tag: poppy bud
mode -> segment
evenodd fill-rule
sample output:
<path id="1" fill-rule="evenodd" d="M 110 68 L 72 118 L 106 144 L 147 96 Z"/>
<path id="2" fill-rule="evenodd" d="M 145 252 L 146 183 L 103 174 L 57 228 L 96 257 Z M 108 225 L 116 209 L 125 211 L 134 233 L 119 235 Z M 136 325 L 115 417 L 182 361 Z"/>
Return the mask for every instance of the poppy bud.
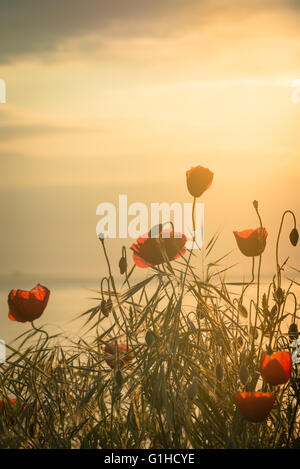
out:
<path id="1" fill-rule="evenodd" d="M 219 381 L 221 382 L 223 378 L 223 370 L 222 366 L 218 363 L 216 366 L 216 376 L 218 380 Z"/>
<path id="2" fill-rule="evenodd" d="M 298 328 L 296 323 L 291 323 L 291 325 L 289 327 L 288 334 L 291 341 L 297 339 L 298 335 Z"/>
<path id="3" fill-rule="evenodd" d="M 119 264 L 120 274 L 123 275 L 127 270 L 127 261 L 125 257 L 123 255 L 120 259 Z"/>
<path id="4" fill-rule="evenodd" d="M 239 377 L 242 384 L 245 385 L 247 384 L 249 378 L 249 374 L 247 366 L 244 364 L 243 364 L 240 369 L 239 372 Z"/>
<path id="5" fill-rule="evenodd" d="M 289 238 L 292 245 L 295 246 L 297 245 L 299 238 L 299 234 L 296 228 L 294 228 L 290 233 Z"/>
<path id="6" fill-rule="evenodd" d="M 274 295 L 276 300 L 279 304 L 282 304 L 284 300 L 284 292 L 280 286 L 276 291 Z"/>
<path id="7" fill-rule="evenodd" d="M 104 316 L 108 317 L 109 314 L 112 308 L 112 302 L 110 298 L 106 301 L 105 299 L 102 299 L 100 307 L 101 311 L 104 315 Z"/>
<path id="8" fill-rule="evenodd" d="M 108 315 L 110 312 L 111 312 L 113 304 L 112 306 L 112 300 L 109 298 L 106 303 L 106 310 Z"/>
<path id="9" fill-rule="evenodd" d="M 198 391 L 198 387 L 197 382 L 198 381 L 194 380 L 193 381 L 188 387 L 186 393 L 187 391 L 187 396 L 190 401 L 193 401 L 196 396 Z"/>
<path id="10" fill-rule="evenodd" d="M 106 314 L 106 300 L 104 299 L 102 299 L 100 307 L 102 313 L 105 314 Z"/>
<path id="11" fill-rule="evenodd" d="M 258 211 L 258 201 L 256 200 L 253 201 L 253 205 L 256 211 L 257 209 Z"/>

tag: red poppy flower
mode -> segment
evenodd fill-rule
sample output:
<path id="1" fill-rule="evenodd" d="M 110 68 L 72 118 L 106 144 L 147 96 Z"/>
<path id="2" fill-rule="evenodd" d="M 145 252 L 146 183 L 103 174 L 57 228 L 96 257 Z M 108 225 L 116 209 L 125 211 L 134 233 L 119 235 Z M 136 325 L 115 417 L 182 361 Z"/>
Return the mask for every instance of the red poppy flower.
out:
<path id="1" fill-rule="evenodd" d="M 164 230 L 161 234 L 169 237 L 150 237 L 149 233 L 144 235 L 137 240 L 136 244 L 132 244 L 130 249 L 133 250 L 133 260 L 138 267 L 145 268 L 163 263 L 165 260 L 163 253 L 165 253 L 170 261 L 178 258 L 186 253 L 185 244 L 187 240 L 186 236 L 183 234 L 175 233 L 175 237 L 169 230 Z"/>
<path id="2" fill-rule="evenodd" d="M 286 351 L 280 351 L 269 355 L 262 351 L 260 363 L 260 371 L 262 376 L 265 381 L 272 385 L 277 385 L 286 383 L 290 379 L 291 375 L 292 362 L 290 353 Z"/>
<path id="3" fill-rule="evenodd" d="M 260 422 L 266 419 L 271 411 L 274 404 L 275 398 L 273 394 L 268 392 L 267 393 L 259 392 L 236 392 L 234 395 L 235 402 L 239 410 L 246 420 L 253 422 Z"/>
<path id="4" fill-rule="evenodd" d="M 0 413 L 1 415 L 0 422 L 2 422 L 5 415 L 6 419 L 6 424 L 12 426 L 16 424 L 16 421 L 17 415 L 21 410 L 22 409 L 23 411 L 27 410 L 27 405 L 22 404 L 21 401 L 18 400 L 14 398 L 7 398 L 9 399 L 5 400 L 0 399 Z"/>
<path id="5" fill-rule="evenodd" d="M 6 402 L 8 403 L 8 406 L 13 407 L 16 405 L 16 399 L 12 398 L 9 398 L 8 401 L 4 401 L 5 400 L 0 399 L 0 410 L 6 406 Z"/>
<path id="6" fill-rule="evenodd" d="M 190 193 L 193 197 L 199 197 L 211 186 L 214 175 L 210 170 L 201 166 L 197 166 L 192 168 L 186 172 L 187 184 L 188 189 Z"/>
<path id="7" fill-rule="evenodd" d="M 233 232 L 240 250 L 244 255 L 250 257 L 259 256 L 264 251 L 266 244 L 266 239 L 268 234 L 265 228 L 259 228 L 255 229 L 250 229 L 238 232 L 236 231 Z"/>
<path id="8" fill-rule="evenodd" d="M 21 322 L 33 321 L 41 316 L 48 303 L 50 292 L 47 288 L 39 284 L 29 291 L 19 290 L 11 290 L 8 296 L 9 313 L 8 316 L 11 320 Z"/>
<path id="9" fill-rule="evenodd" d="M 129 348 L 124 344 L 119 344 L 117 345 L 118 351 L 117 353 L 115 345 L 109 344 L 104 347 L 104 354 L 106 363 L 113 369 L 115 366 L 115 358 L 118 352 L 119 362 L 119 367 L 122 368 L 127 365 L 132 361 L 133 357 L 133 356 Z"/>

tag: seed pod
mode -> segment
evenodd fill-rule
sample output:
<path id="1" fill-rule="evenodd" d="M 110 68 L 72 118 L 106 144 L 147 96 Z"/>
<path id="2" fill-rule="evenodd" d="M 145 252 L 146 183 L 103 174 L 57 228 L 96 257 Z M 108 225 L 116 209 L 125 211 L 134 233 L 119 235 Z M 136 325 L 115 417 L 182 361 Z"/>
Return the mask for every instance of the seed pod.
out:
<path id="1" fill-rule="evenodd" d="M 220 380 L 220 383 L 223 379 L 223 370 L 222 366 L 218 363 L 216 366 L 216 376 L 219 382 Z"/>
<path id="2" fill-rule="evenodd" d="M 297 339 L 298 335 L 298 328 L 296 323 L 291 323 L 291 325 L 289 327 L 288 334 L 291 341 Z"/>
<path id="3" fill-rule="evenodd" d="M 241 315 L 245 318 L 249 317 L 248 316 L 248 312 L 245 306 L 244 306 L 240 303 L 238 307 L 238 309 Z"/>
<path id="4" fill-rule="evenodd" d="M 239 372 L 239 377 L 242 384 L 245 385 L 247 384 L 249 378 L 249 374 L 247 366 L 244 364 L 241 365 Z"/>
<path id="5" fill-rule="evenodd" d="M 294 228 L 290 233 L 289 237 L 291 244 L 295 247 L 297 245 L 299 238 L 299 234 L 296 228 Z"/>
<path id="6" fill-rule="evenodd" d="M 120 259 L 119 264 L 120 274 L 123 275 L 127 270 L 127 261 L 125 257 L 123 255 Z"/>
<path id="7" fill-rule="evenodd" d="M 275 305 L 271 308 L 270 315 L 272 317 L 274 317 L 277 313 L 277 306 Z"/>
<path id="8" fill-rule="evenodd" d="M 198 390 L 198 385 L 196 380 L 193 380 L 193 381 L 188 387 L 186 391 L 187 392 L 187 396 L 190 401 L 193 401 L 197 394 Z"/>

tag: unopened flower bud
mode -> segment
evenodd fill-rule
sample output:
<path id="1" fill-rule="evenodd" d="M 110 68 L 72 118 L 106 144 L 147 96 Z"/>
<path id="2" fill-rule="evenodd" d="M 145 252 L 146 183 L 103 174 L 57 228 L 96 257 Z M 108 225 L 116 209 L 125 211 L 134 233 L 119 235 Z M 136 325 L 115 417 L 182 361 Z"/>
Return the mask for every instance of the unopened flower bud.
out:
<path id="1" fill-rule="evenodd" d="M 120 259 L 119 264 L 120 274 L 122 275 L 126 272 L 127 268 L 127 261 L 125 257 L 123 255 Z"/>
<path id="2" fill-rule="evenodd" d="M 297 245 L 299 238 L 299 234 L 296 228 L 294 228 L 290 233 L 289 238 L 292 245 L 295 246 Z"/>
<path id="3" fill-rule="evenodd" d="M 288 334 L 291 341 L 297 339 L 298 335 L 298 328 L 296 323 L 291 323 L 291 325 L 289 327 Z"/>

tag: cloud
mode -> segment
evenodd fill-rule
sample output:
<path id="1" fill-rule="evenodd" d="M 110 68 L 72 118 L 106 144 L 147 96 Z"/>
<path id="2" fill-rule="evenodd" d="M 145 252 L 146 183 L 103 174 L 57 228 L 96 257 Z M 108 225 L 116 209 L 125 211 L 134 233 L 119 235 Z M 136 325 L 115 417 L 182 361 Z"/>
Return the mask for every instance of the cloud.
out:
<path id="1" fill-rule="evenodd" d="M 72 126 L 59 126 L 43 124 L 19 125 L 8 124 L 6 125 L 0 125 L 0 138 L 2 141 L 7 140 L 11 140 L 42 136 L 46 135 L 57 134 L 73 133 L 78 134 L 78 132 L 99 132 L 99 129 L 95 128 L 88 128 Z"/>
<path id="2" fill-rule="evenodd" d="M 115 22 L 135 24 L 136 31 L 147 17 L 155 18 L 161 14 L 165 14 L 179 7 L 184 3 L 180 0 L 127 0 L 84 0 L 53 0 L 49 2 L 42 2 L 38 0 L 26 0 L 26 2 L 19 2 L 19 0 L 1 0 L 0 29 L 0 61 L 5 62 L 24 54 L 38 54 L 42 52 L 55 50 L 61 42 L 70 38 L 86 35 L 95 32 L 102 33 L 107 27 Z"/>
<path id="3" fill-rule="evenodd" d="M 23 2 L 16 0 L 1 0 L 0 31 L 0 63 L 9 62 L 25 55 L 38 56 L 57 50 L 61 44 L 68 40 L 95 34 L 102 38 L 110 34 L 117 36 L 162 35 L 168 35 L 182 29 L 187 29 L 193 25 L 199 27 L 210 20 L 214 15 L 225 14 L 248 14 L 265 9 L 276 10 L 276 8 L 293 8 L 296 12 L 299 8 L 298 1 L 292 0 L 200 0 L 66 0 L 53 0 L 49 2 L 42 2 L 38 0 L 27 0 Z"/>

